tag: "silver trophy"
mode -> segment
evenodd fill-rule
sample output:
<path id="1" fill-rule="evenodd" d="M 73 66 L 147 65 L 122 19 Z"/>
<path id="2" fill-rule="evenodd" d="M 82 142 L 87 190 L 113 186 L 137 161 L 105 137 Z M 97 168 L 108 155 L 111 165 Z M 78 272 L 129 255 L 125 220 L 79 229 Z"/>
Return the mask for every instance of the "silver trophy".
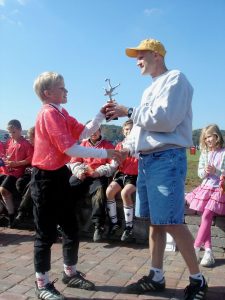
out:
<path id="1" fill-rule="evenodd" d="M 120 83 L 113 87 L 111 84 L 110 79 L 108 78 L 104 80 L 106 81 L 105 82 L 109 83 L 108 84 L 108 86 L 104 88 L 105 92 L 105 94 L 104 95 L 109 97 L 108 103 L 109 102 L 113 102 L 114 100 L 115 99 L 111 98 L 119 93 L 114 93 L 113 95 L 114 90 L 120 85 Z M 114 120 L 116 120 L 119 118 L 114 118 Z M 108 120 L 108 118 L 105 119 Z"/>

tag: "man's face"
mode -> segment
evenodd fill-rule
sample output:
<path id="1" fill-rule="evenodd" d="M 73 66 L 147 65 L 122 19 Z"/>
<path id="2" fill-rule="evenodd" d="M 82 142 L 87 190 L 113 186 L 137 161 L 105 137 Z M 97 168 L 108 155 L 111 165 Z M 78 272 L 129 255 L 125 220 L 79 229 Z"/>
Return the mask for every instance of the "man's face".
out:
<path id="1" fill-rule="evenodd" d="M 137 60 L 137 65 L 141 70 L 141 74 L 144 75 L 152 75 L 153 72 L 155 68 L 155 53 L 151 51 L 138 51 Z"/>

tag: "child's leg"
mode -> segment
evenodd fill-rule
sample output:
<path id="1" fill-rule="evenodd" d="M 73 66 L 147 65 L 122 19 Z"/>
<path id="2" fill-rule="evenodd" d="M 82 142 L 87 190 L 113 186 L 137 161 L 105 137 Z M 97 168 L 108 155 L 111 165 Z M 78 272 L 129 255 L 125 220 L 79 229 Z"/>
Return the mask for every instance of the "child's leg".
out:
<path id="1" fill-rule="evenodd" d="M 201 224 L 198 231 L 197 236 L 195 240 L 194 245 L 195 248 L 199 248 L 204 244 L 205 247 L 210 248 L 211 248 L 211 226 L 214 214 L 212 211 L 205 209 L 202 215 Z"/>
<path id="2" fill-rule="evenodd" d="M 136 191 L 136 187 L 132 184 L 126 184 L 122 191 L 121 190 L 121 195 L 123 203 L 123 207 L 124 211 L 125 221 L 126 227 L 133 227 L 133 223 L 134 207 L 132 196 L 135 191 Z"/>
<path id="3" fill-rule="evenodd" d="M 116 204 L 115 197 L 117 193 L 121 191 L 121 187 L 117 182 L 113 181 L 112 181 L 108 187 L 106 191 L 107 203 L 107 209 L 108 213 L 111 223 L 117 223 L 118 221 L 117 217 Z"/>
<path id="4" fill-rule="evenodd" d="M 4 202 L 9 215 L 15 214 L 14 213 L 14 209 L 15 211 L 13 200 L 13 196 L 11 192 L 5 188 L 4 187 L 0 187 L 0 191 L 2 196 L 2 198 Z"/>
<path id="5" fill-rule="evenodd" d="M 17 178 L 13 176 L 7 175 L 3 180 L 1 184 L 0 191 L 2 198 L 3 202 L 4 202 L 9 215 L 9 217 L 14 215 L 15 211 L 14 203 L 13 198 L 13 192 L 16 191 L 16 182 Z"/>

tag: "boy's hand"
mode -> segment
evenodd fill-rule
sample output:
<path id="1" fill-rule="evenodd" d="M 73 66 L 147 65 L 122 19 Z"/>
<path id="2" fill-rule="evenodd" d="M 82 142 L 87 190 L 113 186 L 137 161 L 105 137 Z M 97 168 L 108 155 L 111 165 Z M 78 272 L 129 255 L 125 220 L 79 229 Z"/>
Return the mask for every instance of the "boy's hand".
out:
<path id="1" fill-rule="evenodd" d="M 106 149 L 107 153 L 107 157 L 112 159 L 114 160 L 120 164 L 122 162 L 123 158 L 123 156 L 121 152 L 117 150 L 111 149 Z"/>
<path id="2" fill-rule="evenodd" d="M 77 178 L 81 180 L 81 181 L 85 180 L 86 176 L 85 172 L 81 171 L 83 172 L 79 172 L 77 175 Z"/>
<path id="3" fill-rule="evenodd" d="M 90 177 L 95 178 L 99 178 L 100 176 L 100 175 L 97 171 L 93 171 L 91 175 L 90 176 Z"/>
<path id="4" fill-rule="evenodd" d="M 128 149 L 124 148 L 121 150 L 120 151 L 122 155 L 122 160 L 124 160 L 130 155 L 130 151 Z"/>

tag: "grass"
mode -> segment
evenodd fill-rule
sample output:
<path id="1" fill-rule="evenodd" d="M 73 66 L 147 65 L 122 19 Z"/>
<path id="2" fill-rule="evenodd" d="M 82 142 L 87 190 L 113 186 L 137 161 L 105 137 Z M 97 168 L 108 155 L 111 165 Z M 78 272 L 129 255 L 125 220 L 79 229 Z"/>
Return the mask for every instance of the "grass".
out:
<path id="1" fill-rule="evenodd" d="M 187 150 L 187 157 L 188 165 L 187 176 L 186 180 L 185 187 L 186 192 L 189 192 L 199 185 L 201 183 L 201 179 L 199 178 L 197 174 L 198 168 L 198 164 L 200 153 L 200 152 L 201 151 L 197 150 L 195 155 L 191 155 L 189 150 Z"/>

